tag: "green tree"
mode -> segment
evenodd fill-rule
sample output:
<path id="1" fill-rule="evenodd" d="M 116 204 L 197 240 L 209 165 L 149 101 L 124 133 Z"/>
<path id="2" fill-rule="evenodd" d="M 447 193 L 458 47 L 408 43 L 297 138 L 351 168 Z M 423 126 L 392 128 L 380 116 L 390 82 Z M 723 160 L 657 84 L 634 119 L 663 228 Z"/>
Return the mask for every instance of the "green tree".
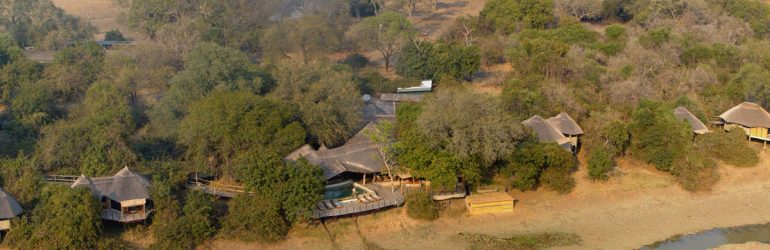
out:
<path id="1" fill-rule="evenodd" d="M 35 48 L 56 50 L 68 47 L 71 44 L 90 40 L 96 29 L 86 22 L 78 18 L 68 14 L 63 9 L 59 8 L 50 0 L 8 0 L 0 2 L 0 7 L 3 11 L 0 12 L 0 26 L 13 37 L 16 42 L 23 47 L 31 46 Z"/>
<path id="2" fill-rule="evenodd" d="M 320 144 L 330 147 L 341 145 L 360 125 L 363 105 L 358 86 L 353 80 L 353 75 L 347 69 L 318 63 L 305 64 L 297 62 L 288 61 L 279 65 L 274 74 L 278 83 L 272 94 L 276 97 L 298 107 L 301 119 L 312 140 Z"/>
<path id="3" fill-rule="evenodd" d="M 422 113 L 422 108 L 419 106 L 407 104 L 398 105 L 397 112 L 397 140 L 393 145 L 393 150 L 396 160 L 400 166 L 405 166 L 412 175 L 431 180 L 431 188 L 435 190 L 454 190 L 457 182 L 457 176 L 462 175 L 465 182 L 470 185 L 475 185 L 480 182 L 483 169 L 479 159 L 468 157 L 464 158 L 445 149 L 441 148 L 436 148 L 428 143 L 429 139 L 422 131 L 416 122 Z"/>
<path id="4" fill-rule="evenodd" d="M 437 219 L 439 217 L 437 204 L 436 203 L 428 192 L 422 190 L 418 190 L 407 193 L 405 201 L 407 205 L 407 214 L 410 218 L 429 221 Z"/>
<path id="5" fill-rule="evenodd" d="M 266 29 L 262 38 L 261 43 L 266 54 L 274 59 L 278 59 L 284 57 L 290 53 L 298 53 L 301 57 L 303 62 L 307 64 L 309 60 L 319 58 L 337 49 L 340 43 L 339 39 L 340 35 L 335 34 L 336 30 L 331 27 L 323 17 L 316 15 L 309 15 L 296 19 L 288 20 L 283 23 L 274 25 Z"/>
<path id="6" fill-rule="evenodd" d="M 275 242 L 283 240 L 288 232 L 289 226 L 280 213 L 280 204 L 270 197 L 264 196 L 240 195 L 230 201 L 228 213 L 222 223 L 222 230 L 225 235 L 242 241 L 251 242 L 255 241 L 260 242 Z"/>
<path id="7" fill-rule="evenodd" d="M 440 90 L 425 100 L 422 112 L 416 122 L 422 133 L 426 135 L 429 141 L 427 143 L 435 148 L 443 148 L 461 157 L 479 157 L 487 163 L 491 163 L 508 155 L 513 148 L 516 140 L 521 137 L 521 128 L 516 123 L 509 120 L 499 107 L 493 98 L 484 94 L 480 94 L 460 88 L 452 88 Z"/>
<path id="8" fill-rule="evenodd" d="M 671 111 L 672 109 L 661 103 L 646 100 L 641 102 L 633 114 L 633 120 L 630 126 L 630 130 L 632 135 L 631 146 L 632 152 L 636 157 L 654 165 L 658 170 L 667 171 L 671 170 L 675 160 L 686 154 L 692 146 L 691 139 L 692 137 L 689 125 L 675 117 Z"/>
<path id="9" fill-rule="evenodd" d="M 269 81 L 265 73 L 260 71 L 257 66 L 250 62 L 245 54 L 237 50 L 222 47 L 212 43 L 201 43 L 190 52 L 185 59 L 184 69 L 174 76 L 167 94 L 149 113 L 153 127 L 161 137 L 175 137 L 177 132 L 179 121 L 188 113 L 188 109 L 191 104 L 207 96 L 214 90 L 242 90 L 257 94 L 265 92 Z"/>
<path id="10" fill-rule="evenodd" d="M 610 177 L 607 174 L 612 170 L 614 163 L 614 154 L 612 150 L 607 147 L 598 147 L 600 148 L 592 149 L 588 158 L 588 166 L 587 164 L 588 174 L 589 178 L 596 180 L 606 180 Z"/>
<path id="11" fill-rule="evenodd" d="M 130 145 L 129 139 L 136 126 L 132 111 L 128 103 L 127 95 L 110 83 L 104 82 L 99 82 L 90 87 L 83 102 L 75 108 L 68 118 L 42 128 L 42 138 L 38 145 L 36 153 L 44 169 L 49 171 L 67 168 L 66 172 L 83 173 L 89 175 L 96 175 L 105 174 L 123 166 L 131 165 L 137 158 Z"/>
<path id="12" fill-rule="evenodd" d="M 117 30 L 112 30 L 105 33 L 105 37 L 104 40 L 107 41 L 126 41 L 129 39 L 126 39 L 120 31 L 116 29 Z"/>
<path id="13" fill-rule="evenodd" d="M 574 170 L 577 164 L 573 155 L 568 151 L 554 143 L 528 143 L 516 149 L 508 158 L 508 164 L 501 171 L 502 175 L 510 177 L 512 186 L 521 190 L 531 190 L 536 188 L 539 183 L 560 193 L 568 193 L 575 187 L 575 181 L 571 174 Z"/>
<path id="14" fill-rule="evenodd" d="M 233 176 L 232 168 L 228 165 L 236 159 L 249 153 L 251 149 L 270 148 L 280 155 L 287 154 L 304 143 L 305 133 L 297 119 L 297 112 L 288 105 L 243 91 L 233 92 L 219 91 L 192 105 L 189 109 L 190 113 L 181 122 L 178 140 L 181 145 L 185 146 L 188 157 L 198 163 L 214 169 L 222 166 L 226 174 Z"/>
<path id="15" fill-rule="evenodd" d="M 130 28 L 139 30 L 147 35 L 151 38 L 154 38 L 156 34 L 161 28 L 165 24 L 173 22 L 179 17 L 179 13 L 177 11 L 175 1 L 171 0 L 135 0 L 131 2 L 127 16 L 127 21 Z"/>
<path id="16" fill-rule="evenodd" d="M 55 97 L 62 103 L 82 100 L 82 99 L 93 82 L 94 83 L 102 72 L 105 56 L 102 48 L 94 42 L 86 42 L 58 51 L 54 56 L 54 60 L 52 64 L 45 68 L 44 77 L 44 84 L 53 91 Z"/>
<path id="17" fill-rule="evenodd" d="M 412 41 L 415 34 L 415 30 L 411 23 L 402 15 L 395 12 L 385 12 L 375 16 L 366 18 L 351 28 L 349 35 L 360 47 L 372 50 L 377 50 L 383 57 L 385 64 L 386 72 L 389 68 L 391 59 L 405 44 Z"/>
<path id="18" fill-rule="evenodd" d="M 89 190 L 85 188 L 71 189 L 65 186 L 49 185 L 42 190 L 41 203 L 32 211 L 33 217 L 23 218 L 21 230 L 13 230 L 8 236 L 7 241 L 13 248 L 28 249 L 37 248 L 41 246 L 49 246 L 55 249 L 90 249 L 95 247 L 99 239 L 101 230 L 101 220 L 99 216 L 102 205 L 94 198 Z"/>
<path id="19" fill-rule="evenodd" d="M 552 0 L 491 0 L 486 2 L 480 13 L 480 18 L 495 30 L 509 34 L 524 29 L 543 29 L 554 23 L 555 18 L 553 14 L 554 4 Z"/>
<path id="20" fill-rule="evenodd" d="M 538 37 L 533 39 L 523 39 L 519 41 L 519 45 L 507 51 L 507 56 L 510 60 L 515 70 L 522 76 L 527 76 L 531 74 L 540 74 L 549 77 L 559 77 L 563 75 L 567 64 L 566 56 L 570 49 L 569 45 L 556 39 Z"/>
<path id="21" fill-rule="evenodd" d="M 480 50 L 476 47 L 469 47 L 453 43 L 451 44 L 438 44 L 434 45 L 428 42 L 420 42 L 408 45 L 403 48 L 400 57 L 396 66 L 397 73 L 403 76 L 420 79 L 437 79 L 443 77 L 449 77 L 460 80 L 460 79 L 469 80 L 479 69 L 481 62 Z"/>
<path id="22" fill-rule="evenodd" d="M 285 189 L 283 192 L 282 207 L 288 221 L 295 223 L 309 220 L 312 212 L 317 201 L 322 200 L 326 181 L 323 176 L 323 172 L 321 168 L 312 165 L 302 158 L 301 161 L 286 163 L 284 178 L 285 182 Z"/>

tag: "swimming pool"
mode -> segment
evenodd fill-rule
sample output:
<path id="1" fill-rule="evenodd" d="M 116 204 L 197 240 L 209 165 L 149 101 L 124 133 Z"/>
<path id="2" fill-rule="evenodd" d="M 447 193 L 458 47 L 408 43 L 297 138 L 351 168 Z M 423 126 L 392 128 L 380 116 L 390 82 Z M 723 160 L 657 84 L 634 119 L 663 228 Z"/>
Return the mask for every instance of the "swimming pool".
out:
<path id="1" fill-rule="evenodd" d="M 349 198 L 353 198 L 352 193 L 355 188 L 356 195 L 366 193 L 367 191 L 359 187 L 354 185 L 353 181 L 346 181 L 341 183 L 326 185 L 324 193 L 324 200 L 343 199 Z"/>

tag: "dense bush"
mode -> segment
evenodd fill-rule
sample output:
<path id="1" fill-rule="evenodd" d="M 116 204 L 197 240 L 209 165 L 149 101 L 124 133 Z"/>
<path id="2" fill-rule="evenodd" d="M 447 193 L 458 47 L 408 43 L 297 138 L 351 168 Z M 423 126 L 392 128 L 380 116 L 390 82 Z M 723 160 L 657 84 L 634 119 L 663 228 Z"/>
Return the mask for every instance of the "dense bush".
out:
<path id="1" fill-rule="evenodd" d="M 168 222 L 161 228 L 156 228 L 155 233 L 156 239 L 152 247 L 155 249 L 188 249 L 193 248 L 215 234 L 216 230 L 214 225 L 213 214 L 214 208 L 211 200 L 211 196 L 200 191 L 195 190 L 188 193 L 182 216 Z"/>
<path id="2" fill-rule="evenodd" d="M 555 20 L 553 13 L 554 4 L 552 0 L 492 0 L 486 2 L 479 15 L 482 20 L 493 30 L 506 33 L 512 33 L 524 29 L 539 29 L 546 28 L 554 24 Z"/>
<path id="3" fill-rule="evenodd" d="M 421 42 L 419 43 L 413 43 L 403 48 L 400 57 L 396 66 L 397 73 L 408 78 L 425 79 L 437 79 L 441 77 L 450 77 L 456 79 L 470 80 L 473 74 L 477 72 L 481 63 L 481 56 L 478 47 L 470 47 L 454 43 L 448 44 L 432 44 L 428 42 Z"/>
<path id="4" fill-rule="evenodd" d="M 663 104 L 645 100 L 639 104 L 633 115 L 633 121 L 631 125 L 631 134 L 635 135 L 632 138 L 631 148 L 636 157 L 654 165 L 659 170 L 666 171 L 670 171 L 675 160 L 687 154 L 692 146 L 692 134 L 688 124 L 674 116 L 671 108 Z"/>
<path id="5" fill-rule="evenodd" d="M 421 190 L 408 192 L 405 198 L 407 214 L 411 218 L 423 220 L 433 220 L 437 219 L 439 215 L 437 205 L 428 192 Z"/>
<path id="6" fill-rule="evenodd" d="M 571 175 L 575 168 L 577 163 L 573 155 L 567 150 L 554 143 L 529 143 L 516 149 L 508 159 L 508 165 L 502 169 L 502 174 L 512 177 L 511 182 L 513 187 L 522 190 L 531 190 L 541 184 L 560 193 L 569 193 L 575 185 L 575 180 Z"/>
<path id="7" fill-rule="evenodd" d="M 42 190 L 41 201 L 34 209 L 31 217 L 24 217 L 16 221 L 15 227 L 8 235 L 6 241 L 11 247 L 22 249 L 35 249 L 41 246 L 55 246 L 62 249 L 92 249 L 98 243 L 101 231 L 101 221 L 100 217 L 101 205 L 92 195 L 87 188 L 72 189 L 66 186 L 54 185 L 49 185 Z"/>
<path id="8" fill-rule="evenodd" d="M 289 230 L 289 226 L 280 213 L 280 204 L 270 197 L 266 196 L 241 195 L 236 197 L 229 202 L 229 210 L 222 224 L 222 232 L 227 236 L 235 238 L 242 241 L 251 242 L 255 241 L 262 242 L 276 242 L 284 239 Z"/>
<path id="9" fill-rule="evenodd" d="M 680 54 L 680 58 L 685 65 L 695 65 L 699 63 L 706 62 L 714 57 L 714 51 L 707 45 L 702 44 L 698 44 L 685 50 Z"/>
<path id="10" fill-rule="evenodd" d="M 693 151 L 676 159 L 671 170 L 671 172 L 676 178 L 680 185 L 685 189 L 689 191 L 698 191 L 709 190 L 719 179 L 716 162 L 706 155 L 701 151 Z"/>
<path id="11" fill-rule="evenodd" d="M 671 38 L 671 33 L 670 29 L 666 28 L 658 28 L 649 30 L 644 34 L 640 35 L 638 39 L 639 44 L 647 48 L 658 48 L 669 41 Z"/>
<path id="12" fill-rule="evenodd" d="M 706 155 L 730 165 L 738 167 L 749 167 L 757 165 L 759 161 L 758 153 L 751 146 L 746 139 L 746 135 L 740 130 L 727 132 L 717 131 L 696 137 L 696 147 L 698 151 L 702 151 Z"/>
<path id="13" fill-rule="evenodd" d="M 587 164 L 588 174 L 589 178 L 596 180 L 605 180 L 609 178 L 608 173 L 612 170 L 614 163 L 614 155 L 613 151 L 606 147 L 600 147 L 598 148 L 592 149 L 589 155 Z"/>
<path id="14" fill-rule="evenodd" d="M 107 41 L 127 41 L 127 40 L 119 30 L 112 30 L 105 33 L 105 37 L 104 40 Z"/>

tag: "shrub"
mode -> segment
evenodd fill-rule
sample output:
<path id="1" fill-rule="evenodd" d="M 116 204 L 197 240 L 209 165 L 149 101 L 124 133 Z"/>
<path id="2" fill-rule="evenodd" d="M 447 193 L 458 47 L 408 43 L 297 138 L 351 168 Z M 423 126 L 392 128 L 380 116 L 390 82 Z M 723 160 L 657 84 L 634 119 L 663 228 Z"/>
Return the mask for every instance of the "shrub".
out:
<path id="1" fill-rule="evenodd" d="M 529 143 L 517 148 L 508 159 L 508 165 L 501 170 L 502 173 L 511 177 L 511 183 L 513 187 L 522 190 L 530 190 L 535 188 L 539 183 L 560 193 L 569 193 L 576 184 L 571 174 L 576 165 L 576 161 L 573 155 L 568 151 L 554 143 Z"/>
<path id="2" fill-rule="evenodd" d="M 437 219 L 439 215 L 437 205 L 428 192 L 421 190 L 417 191 L 411 192 L 406 195 L 406 204 L 407 214 L 410 218 L 424 220 L 433 220 Z"/>
<path id="3" fill-rule="evenodd" d="M 436 79 L 443 76 L 450 77 L 457 80 L 468 80 L 478 71 L 481 61 L 481 56 L 479 48 L 472 46 L 466 46 L 455 43 L 445 44 L 439 43 L 434 45 L 428 42 L 421 42 L 418 44 L 412 43 L 402 49 L 401 55 L 396 66 L 397 73 L 408 78 L 427 79 Z"/>
<path id="4" fill-rule="evenodd" d="M 127 40 L 119 30 L 112 30 L 107 32 L 106 32 L 104 40 L 107 41 L 127 41 Z"/>
<path id="5" fill-rule="evenodd" d="M 738 167 L 749 167 L 757 165 L 759 161 L 758 153 L 752 148 L 747 140 L 743 131 L 738 130 L 724 133 L 717 131 L 696 137 L 696 147 L 699 151 L 703 151 L 705 155 L 710 156 L 727 164 Z"/>
<path id="6" fill-rule="evenodd" d="M 614 154 L 611 149 L 604 146 L 591 150 L 588 160 L 588 175 L 590 179 L 597 180 L 604 180 L 608 179 L 608 172 L 611 171 L 614 163 Z"/>
<path id="7" fill-rule="evenodd" d="M 545 169 L 539 180 L 543 185 L 551 189 L 556 191 L 561 194 L 565 194 L 572 191 L 576 184 L 574 178 L 571 177 L 572 167 L 556 166 L 550 166 Z"/>
<path id="8" fill-rule="evenodd" d="M 616 40 L 620 39 L 624 36 L 626 31 L 624 27 L 624 26 L 617 24 L 613 24 L 608 26 L 605 28 L 605 35 L 608 39 L 612 40 Z"/>
<path id="9" fill-rule="evenodd" d="M 707 45 L 703 44 L 699 44 L 684 50 L 680 56 L 680 60 L 686 65 L 692 66 L 702 62 L 708 61 L 714 57 L 714 53 L 712 49 Z"/>
<path id="10" fill-rule="evenodd" d="M 631 148 L 636 157 L 654 165 L 658 170 L 665 171 L 670 171 L 675 160 L 683 156 L 688 152 L 692 145 L 691 141 L 692 135 L 688 124 L 674 116 L 669 107 L 660 103 L 644 100 L 639 105 L 637 109 L 633 114 L 633 122 L 630 127 L 633 135 Z"/>
<path id="11" fill-rule="evenodd" d="M 251 242 L 255 241 L 262 242 L 275 242 L 283 240 L 288 232 L 289 226 L 280 213 L 280 204 L 270 197 L 266 196 L 241 195 L 236 197 L 229 202 L 229 210 L 222 224 L 222 230 L 224 234 L 242 241 Z"/>
<path id="12" fill-rule="evenodd" d="M 339 62 L 346 65 L 348 65 L 355 71 L 357 71 L 364 68 L 368 66 L 370 62 L 369 61 L 366 57 L 358 53 L 354 53 L 354 54 L 349 55 L 341 61 Z"/>
<path id="13" fill-rule="evenodd" d="M 510 34 L 521 29 L 531 28 L 532 29 L 538 29 L 547 28 L 555 19 L 553 14 L 554 4 L 552 0 L 492 0 L 486 2 L 479 15 L 482 20 L 494 30 Z"/>
<path id="14" fill-rule="evenodd" d="M 703 151 L 695 150 L 681 157 L 677 158 L 671 170 L 671 172 L 676 178 L 680 185 L 685 189 L 692 192 L 709 190 L 718 180 L 719 176 L 716 163 L 710 158 L 703 154 Z"/>
<path id="15" fill-rule="evenodd" d="M 671 33 L 670 29 L 666 28 L 658 28 L 647 31 L 648 32 L 639 36 L 638 40 L 640 45 L 646 48 L 658 48 L 669 41 L 671 37 Z"/>

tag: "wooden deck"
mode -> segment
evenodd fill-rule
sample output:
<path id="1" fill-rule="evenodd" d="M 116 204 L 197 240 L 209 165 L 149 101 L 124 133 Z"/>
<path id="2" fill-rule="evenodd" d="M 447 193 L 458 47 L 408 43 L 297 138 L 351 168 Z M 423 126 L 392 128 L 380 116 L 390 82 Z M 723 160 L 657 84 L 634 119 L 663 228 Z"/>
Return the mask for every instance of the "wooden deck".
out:
<path id="1" fill-rule="evenodd" d="M 105 220 L 109 220 L 124 223 L 128 223 L 144 221 L 153 211 L 153 209 L 145 213 L 126 214 L 122 214 L 118 211 L 113 209 L 103 209 L 101 212 L 100 217 Z"/>
<path id="2" fill-rule="evenodd" d="M 312 217 L 316 219 L 341 216 L 357 214 L 381 209 L 383 208 L 402 205 L 404 202 L 404 196 L 398 191 L 394 192 L 387 188 L 383 188 L 379 185 L 373 184 L 364 186 L 367 188 L 377 193 L 382 199 L 378 201 L 370 202 L 363 202 L 355 201 L 347 203 L 344 203 L 342 207 L 333 209 L 325 209 L 321 210 L 316 208 L 313 212 Z"/>

